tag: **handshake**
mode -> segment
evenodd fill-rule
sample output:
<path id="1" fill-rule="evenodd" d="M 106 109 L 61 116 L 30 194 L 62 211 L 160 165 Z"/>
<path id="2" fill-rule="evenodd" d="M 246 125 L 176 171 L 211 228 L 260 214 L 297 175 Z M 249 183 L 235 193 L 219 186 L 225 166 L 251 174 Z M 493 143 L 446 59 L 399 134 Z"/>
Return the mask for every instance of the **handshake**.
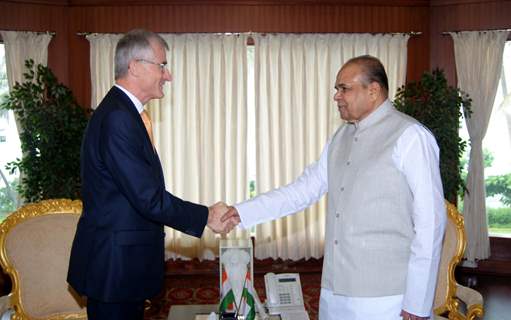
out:
<path id="1" fill-rule="evenodd" d="M 228 205 L 222 202 L 218 202 L 208 208 L 209 209 L 207 225 L 210 229 L 216 233 L 220 233 L 224 234 L 229 232 L 240 223 L 240 218 L 238 213 L 235 207 Z"/>

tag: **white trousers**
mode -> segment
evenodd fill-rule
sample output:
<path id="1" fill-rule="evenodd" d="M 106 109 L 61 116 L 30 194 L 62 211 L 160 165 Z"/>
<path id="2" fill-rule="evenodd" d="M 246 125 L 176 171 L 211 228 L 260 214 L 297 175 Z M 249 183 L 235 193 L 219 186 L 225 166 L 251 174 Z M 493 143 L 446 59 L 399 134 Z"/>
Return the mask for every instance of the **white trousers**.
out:
<path id="1" fill-rule="evenodd" d="M 403 299 L 403 295 L 398 295 L 379 297 L 349 297 L 335 294 L 330 290 L 322 288 L 320 293 L 319 312 L 319 320 L 366 320 L 370 319 L 385 320 L 402 320 L 401 314 Z"/>

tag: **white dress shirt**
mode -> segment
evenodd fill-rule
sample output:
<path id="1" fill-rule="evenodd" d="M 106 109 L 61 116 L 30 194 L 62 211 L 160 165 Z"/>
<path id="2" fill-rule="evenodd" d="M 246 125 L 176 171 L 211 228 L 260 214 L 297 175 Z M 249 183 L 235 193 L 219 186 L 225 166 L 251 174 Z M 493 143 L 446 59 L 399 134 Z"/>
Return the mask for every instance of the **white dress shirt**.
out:
<path id="1" fill-rule="evenodd" d="M 135 106 L 139 114 L 144 110 L 143 104 L 141 103 L 139 99 L 126 89 L 120 85 L 119 84 L 115 84 L 115 86 L 124 92 L 129 98 Z"/>
<path id="2" fill-rule="evenodd" d="M 439 171 L 439 151 L 435 140 L 431 133 L 420 124 L 414 124 L 407 128 L 398 139 L 393 151 L 392 158 L 395 165 L 405 176 L 413 196 L 413 208 L 412 217 L 415 235 L 411 245 L 411 253 L 408 268 L 406 289 L 403 295 L 398 297 L 402 303 L 402 308 L 408 312 L 422 317 L 430 316 L 435 289 L 446 217 L 442 186 Z M 328 141 L 323 150 L 319 160 L 308 166 L 296 180 L 285 186 L 273 190 L 241 203 L 235 205 L 241 219 L 241 225 L 246 228 L 264 222 L 285 216 L 302 210 L 319 200 L 328 190 L 328 172 L 327 163 L 330 141 Z M 389 303 L 394 303 L 397 296 L 370 298 L 352 297 L 331 294 L 320 297 L 329 301 L 328 305 L 336 306 L 335 312 L 321 312 L 322 308 L 320 304 L 320 319 L 340 319 L 340 310 L 354 315 L 371 307 L 371 302 L 377 299 L 379 304 L 387 298 Z M 377 319 L 400 319 L 399 314 L 400 310 L 392 310 L 387 318 L 383 315 Z M 366 308 L 356 308 L 363 304 Z M 354 298 L 359 303 L 353 304 Z"/>

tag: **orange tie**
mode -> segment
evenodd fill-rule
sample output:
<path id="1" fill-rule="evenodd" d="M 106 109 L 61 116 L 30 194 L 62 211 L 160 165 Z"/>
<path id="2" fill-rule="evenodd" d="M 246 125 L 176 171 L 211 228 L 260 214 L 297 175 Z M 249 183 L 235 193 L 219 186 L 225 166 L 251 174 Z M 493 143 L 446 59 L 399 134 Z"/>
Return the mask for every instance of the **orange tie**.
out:
<path id="1" fill-rule="evenodd" d="M 154 141 L 153 136 L 152 123 L 150 118 L 148 114 L 144 109 L 140 114 L 140 115 L 145 126 L 151 142 L 154 148 Z"/>

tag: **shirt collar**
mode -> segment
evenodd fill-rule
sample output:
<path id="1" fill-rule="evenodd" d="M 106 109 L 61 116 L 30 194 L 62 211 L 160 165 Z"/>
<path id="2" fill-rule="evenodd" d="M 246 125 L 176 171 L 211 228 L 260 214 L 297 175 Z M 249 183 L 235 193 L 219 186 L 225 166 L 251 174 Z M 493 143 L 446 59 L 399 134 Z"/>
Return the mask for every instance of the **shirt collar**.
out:
<path id="1" fill-rule="evenodd" d="M 143 104 L 131 93 L 126 89 L 120 85 L 119 84 L 115 84 L 115 86 L 124 92 L 132 102 L 136 108 L 139 114 L 144 110 Z"/>
<path id="2" fill-rule="evenodd" d="M 370 126 L 375 123 L 382 119 L 388 112 L 394 108 L 390 100 L 388 99 L 387 99 L 365 118 L 360 121 L 355 122 L 350 124 L 352 124 L 358 130 L 360 130 Z"/>

